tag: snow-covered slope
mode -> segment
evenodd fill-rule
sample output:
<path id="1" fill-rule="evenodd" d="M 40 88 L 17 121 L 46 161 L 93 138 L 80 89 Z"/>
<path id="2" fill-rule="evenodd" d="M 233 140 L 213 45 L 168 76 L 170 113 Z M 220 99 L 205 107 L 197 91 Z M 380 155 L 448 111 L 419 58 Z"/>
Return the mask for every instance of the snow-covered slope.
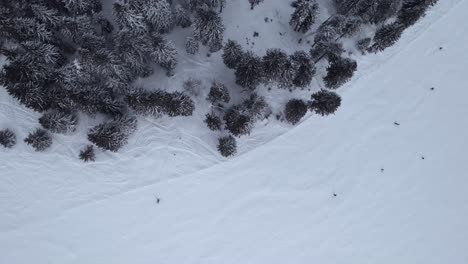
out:
<path id="1" fill-rule="evenodd" d="M 162 161 L 135 150 L 128 160 L 113 160 L 111 156 L 104 162 L 89 165 L 63 160 L 63 153 L 32 154 L 19 145 L 15 152 L 0 151 L 0 263 L 168 263 L 256 263 L 468 263 L 468 225 L 468 156 L 464 153 L 468 147 L 468 112 L 466 67 L 468 60 L 466 49 L 468 23 L 463 23 L 468 9 L 468 0 L 441 0 L 419 24 L 407 31 L 399 43 L 382 54 L 364 57 L 358 75 L 341 92 L 345 104 L 335 116 L 326 118 L 313 116 L 287 133 L 264 145 L 234 159 L 222 163 L 209 152 L 179 157 L 193 168 L 218 164 L 190 175 L 182 169 L 178 173 L 181 177 L 164 180 L 174 173 L 171 157 Z M 22 109 L 2 100 L 1 111 L 3 115 L 38 118 L 30 115 L 21 115 Z M 158 137 L 157 132 L 173 135 L 169 128 L 159 129 L 140 129 L 149 136 Z M 149 184 L 157 178 L 159 183 Z M 179 136 L 190 138 L 188 133 Z"/>

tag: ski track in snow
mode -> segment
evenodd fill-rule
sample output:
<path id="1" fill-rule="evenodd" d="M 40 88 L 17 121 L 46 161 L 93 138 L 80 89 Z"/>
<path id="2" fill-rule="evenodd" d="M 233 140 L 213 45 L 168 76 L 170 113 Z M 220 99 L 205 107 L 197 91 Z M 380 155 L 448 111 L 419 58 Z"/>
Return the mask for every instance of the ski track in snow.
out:
<path id="1" fill-rule="evenodd" d="M 468 125 L 464 116 L 468 111 L 463 84 L 468 80 L 464 70 L 468 59 L 464 45 L 468 28 L 460 22 L 468 9 L 468 0 L 441 1 L 415 26 L 406 31 L 401 41 L 384 53 L 359 58 L 358 75 L 341 90 L 345 104 L 336 116 L 324 118 L 312 116 L 294 128 L 266 143 L 270 130 L 279 128 L 277 123 L 260 129 L 242 142 L 256 142 L 258 146 L 227 162 L 220 163 L 210 134 L 199 137 L 190 134 L 184 121 L 142 119 L 139 130 L 121 154 L 102 154 L 105 161 L 84 165 L 74 160 L 82 140 L 57 135 L 52 151 L 38 155 L 20 144 L 11 152 L 0 150 L 0 184 L 0 263 L 169 263 L 343 263 L 347 262 L 376 263 L 463 263 L 467 261 L 468 228 L 467 181 L 466 137 Z M 38 115 L 15 103 L 1 91 L 0 116 L 21 120 L 16 129 L 19 142 L 37 121 Z M 191 165 L 181 169 L 171 155 L 149 156 L 161 151 L 175 155 Z M 206 61 L 198 58 L 182 62 L 206 65 Z M 155 204 L 155 196 L 162 199 L 160 204 Z M 115 156 L 124 164 L 117 166 Z M 9 123 L 0 118 L 0 125 Z M 102 177 L 112 171 L 112 177 Z M 393 126 L 397 120 L 402 126 Z"/>

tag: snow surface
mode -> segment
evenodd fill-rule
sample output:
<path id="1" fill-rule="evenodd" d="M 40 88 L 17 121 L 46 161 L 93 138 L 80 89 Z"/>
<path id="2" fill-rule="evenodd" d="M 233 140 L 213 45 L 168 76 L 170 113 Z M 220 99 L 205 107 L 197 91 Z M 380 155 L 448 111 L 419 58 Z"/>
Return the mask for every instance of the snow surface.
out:
<path id="1" fill-rule="evenodd" d="M 114 263 L 224 263 L 452 263 L 468 263 L 468 154 L 468 129 L 467 70 L 468 54 L 466 50 L 468 24 L 464 22 L 468 8 L 468 0 L 440 0 L 424 19 L 406 32 L 400 42 L 383 53 L 360 58 L 358 75 L 339 92 L 344 98 L 343 106 L 336 115 L 324 118 L 312 116 L 293 129 L 279 123 L 260 124 L 251 137 L 241 139 L 241 156 L 222 162 L 214 148 L 213 135 L 182 119 L 142 120 L 138 131 L 126 148 L 119 154 L 99 153 L 100 161 L 84 165 L 75 158 L 84 141 L 82 135 L 54 136 L 54 147 L 46 153 L 36 153 L 20 142 L 13 150 L 0 149 L 0 263 Z M 17 104 L 2 90 L 0 94 L 0 126 L 14 126 L 19 142 L 37 123 L 38 115 Z M 213 69 L 216 59 L 199 56 L 193 62 Z M 81 132 L 95 121 L 83 118 Z M 231 73 L 225 73 L 226 78 L 233 78 Z"/>

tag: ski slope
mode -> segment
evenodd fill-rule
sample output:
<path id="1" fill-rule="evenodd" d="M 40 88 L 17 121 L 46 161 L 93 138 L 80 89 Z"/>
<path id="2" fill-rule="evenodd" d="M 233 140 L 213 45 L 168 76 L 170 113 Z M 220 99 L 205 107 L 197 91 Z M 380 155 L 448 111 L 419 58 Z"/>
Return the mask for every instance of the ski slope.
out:
<path id="1" fill-rule="evenodd" d="M 45 154 L 32 153 L 26 146 L 17 146 L 14 151 L 0 150 L 0 263 L 89 264 L 114 263 L 212 264 L 307 263 L 389 263 L 435 263 L 468 263 L 468 154 L 468 129 L 467 50 L 468 23 L 463 23 L 468 9 L 468 0 L 441 0 L 417 25 L 406 31 L 401 41 L 383 53 L 361 58 L 358 75 L 339 92 L 345 101 L 336 115 L 324 118 L 311 116 L 301 124 L 276 138 L 233 159 L 221 162 L 209 146 L 196 148 L 196 153 L 179 154 L 172 158 L 157 160 L 147 148 L 167 152 L 189 143 L 205 146 L 205 141 L 167 125 L 145 123 L 123 154 L 108 154 L 105 161 L 84 165 L 65 155 L 77 150 L 62 150 L 67 143 L 78 145 L 77 140 L 61 136 L 50 152 Z M 6 99 L 2 90 L 1 116 L 10 118 L 27 131 L 26 126 L 37 119 L 36 115 Z M 166 135 L 174 139 L 160 149 L 155 144 L 143 149 L 146 137 L 162 137 Z M 188 165 L 177 170 L 175 158 Z M 178 141 L 181 136 L 188 141 Z"/>

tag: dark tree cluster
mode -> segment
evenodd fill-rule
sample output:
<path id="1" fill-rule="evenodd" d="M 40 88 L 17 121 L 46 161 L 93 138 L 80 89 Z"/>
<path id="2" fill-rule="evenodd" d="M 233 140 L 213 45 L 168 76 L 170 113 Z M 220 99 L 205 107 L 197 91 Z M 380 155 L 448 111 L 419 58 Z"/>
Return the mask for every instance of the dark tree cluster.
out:
<path id="1" fill-rule="evenodd" d="M 138 78 L 146 78 L 154 73 L 154 64 L 159 64 L 168 77 L 174 75 L 177 64 L 177 52 L 174 45 L 163 34 L 169 32 L 174 26 L 189 27 L 193 21 L 190 7 L 186 5 L 171 6 L 173 1 L 163 0 L 117 0 L 113 5 L 113 13 L 117 27 L 101 13 L 102 8 L 100 0 L 18 0 L 16 1 L 0 1 L 0 49 L 7 60 L 0 74 L 0 84 L 5 87 L 8 93 L 29 108 L 42 113 L 39 123 L 44 128 L 53 133 L 67 133 L 75 131 L 78 124 L 78 111 L 91 115 L 104 114 L 109 120 L 109 124 L 117 124 L 133 112 L 147 114 L 160 113 L 172 116 L 187 116 L 192 114 L 194 107 L 193 101 L 187 96 L 181 93 L 155 92 L 151 94 L 145 93 L 136 93 L 130 84 Z M 205 45 L 213 42 L 212 36 L 219 38 L 218 42 L 222 42 L 222 33 L 215 25 L 221 21 L 217 19 L 213 25 L 210 15 L 197 26 L 201 35 L 208 34 L 206 39 L 200 39 Z M 48 134 L 44 134 L 44 130 L 37 130 L 35 134 L 31 134 L 27 142 L 37 149 L 45 149 L 42 143 Z M 223 6 L 226 1 L 199 1 L 214 7 Z M 197 49 L 196 45 L 190 48 L 190 53 Z M 96 144 L 101 147 L 107 144 Z"/>
<path id="2" fill-rule="evenodd" d="M 401 37 L 404 30 L 409 27 L 416 23 L 418 20 L 424 16 L 428 8 L 434 5 L 438 0 L 404 0 L 400 9 L 399 10 L 396 21 L 390 24 L 386 24 L 379 27 L 373 39 L 373 44 L 367 50 L 371 52 L 375 52 L 382 51 L 389 47 L 393 46 Z"/>
<path id="3" fill-rule="evenodd" d="M 356 16 L 360 18 L 367 23 L 380 23 L 396 15 L 400 8 L 402 4 L 403 0 L 375 0 L 371 1 L 367 0 L 334 0 L 338 13 L 342 15 L 349 16 Z"/>
<path id="4" fill-rule="evenodd" d="M 298 87 L 303 88 L 309 85 L 315 73 L 315 66 L 308 54 L 302 51 L 297 51 L 290 56 L 280 49 L 275 48 L 267 50 L 266 54 L 261 58 L 250 51 L 245 53 L 236 41 L 229 40 L 224 48 L 222 57 L 224 62 L 227 67 L 235 70 L 236 83 L 240 86 L 251 90 L 255 90 L 259 84 L 277 83 L 279 87 L 286 88 Z"/>
<path id="5" fill-rule="evenodd" d="M 208 95 L 207 100 L 213 104 L 218 104 L 229 103 L 230 99 L 229 91 L 225 85 L 217 81 L 214 81 L 211 87 Z"/>

